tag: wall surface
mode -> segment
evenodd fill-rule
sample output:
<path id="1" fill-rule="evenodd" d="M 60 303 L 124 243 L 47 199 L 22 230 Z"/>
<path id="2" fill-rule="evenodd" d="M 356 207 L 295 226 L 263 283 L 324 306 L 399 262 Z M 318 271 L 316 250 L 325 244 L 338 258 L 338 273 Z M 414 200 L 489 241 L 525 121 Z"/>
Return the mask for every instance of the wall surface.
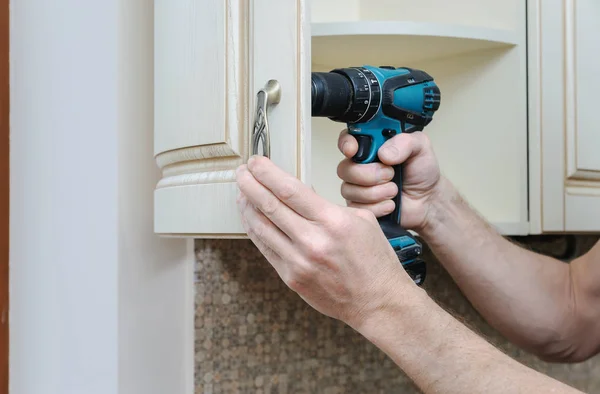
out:
<path id="1" fill-rule="evenodd" d="M 326 394 L 351 393 L 418 392 L 408 378 L 379 350 L 350 328 L 315 311 L 284 285 L 275 272 L 250 241 L 212 241 L 196 241 L 197 264 L 196 277 L 196 393 L 322 393 Z M 430 294 L 441 304 L 463 319 L 467 324 L 511 356 L 522 362 L 588 393 L 600 393 L 600 356 L 580 364 L 566 365 L 545 363 L 509 344 L 482 320 L 459 291 L 447 274 L 435 261 L 430 252 L 425 251 L 430 270 L 426 286 Z M 534 250 L 558 256 L 568 251 L 568 244 L 563 237 L 541 239 L 532 237 L 517 239 Z M 594 236 L 578 236 L 574 254 L 580 254 L 589 249 L 598 238 Z"/>

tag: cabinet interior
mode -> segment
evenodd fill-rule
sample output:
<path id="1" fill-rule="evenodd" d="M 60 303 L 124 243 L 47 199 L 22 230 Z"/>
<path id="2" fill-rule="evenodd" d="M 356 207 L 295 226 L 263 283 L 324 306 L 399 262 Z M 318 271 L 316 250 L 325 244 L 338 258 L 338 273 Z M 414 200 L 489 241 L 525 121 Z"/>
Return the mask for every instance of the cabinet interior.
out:
<path id="1" fill-rule="evenodd" d="M 433 76 L 441 91 L 441 105 L 432 122 L 424 131 L 431 139 L 443 172 L 454 184 L 476 210 L 503 233 L 527 233 L 527 127 L 526 24 L 525 5 L 517 0 L 503 1 L 462 0 L 453 2 L 455 12 L 449 12 L 446 0 L 423 0 L 415 7 L 413 2 L 385 0 L 355 1 L 322 0 L 311 3 L 312 41 L 312 71 L 328 71 L 334 68 L 364 65 L 404 66 L 421 69 Z M 344 205 L 340 192 L 341 181 L 337 176 L 336 167 L 343 158 L 337 147 L 338 134 L 346 125 L 321 118 L 313 118 L 311 132 L 311 183 L 318 193 L 333 202 Z"/>

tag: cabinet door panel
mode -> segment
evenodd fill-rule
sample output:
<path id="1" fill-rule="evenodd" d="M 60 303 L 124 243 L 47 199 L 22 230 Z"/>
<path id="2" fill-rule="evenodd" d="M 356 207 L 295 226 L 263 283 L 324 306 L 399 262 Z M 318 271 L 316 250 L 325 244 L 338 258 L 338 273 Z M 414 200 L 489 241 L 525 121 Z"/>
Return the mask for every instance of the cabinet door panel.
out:
<path id="1" fill-rule="evenodd" d="M 250 17 L 251 47 L 250 54 L 250 109 L 256 108 L 257 92 L 265 86 L 269 80 L 275 80 L 280 84 L 281 97 L 279 103 L 271 108 L 269 112 L 271 159 L 281 168 L 303 180 L 308 182 L 307 169 L 310 161 L 308 148 L 310 144 L 310 115 L 311 94 L 310 75 L 311 69 L 310 58 L 310 18 L 306 6 L 307 0 L 252 0 L 252 13 Z"/>
<path id="2" fill-rule="evenodd" d="M 568 2 L 573 6 L 569 20 L 568 31 L 572 40 L 568 44 L 572 52 L 569 56 L 573 61 L 573 90 L 575 110 L 572 129 L 570 131 L 571 143 L 569 147 L 569 154 L 571 158 L 571 165 L 570 170 L 572 174 L 581 171 L 583 176 L 591 177 L 600 180 L 600 157 L 598 153 L 600 146 L 600 129 L 598 122 L 596 109 L 597 101 L 597 94 L 600 90 L 600 80 L 597 73 L 600 68 L 600 54 L 598 50 L 598 45 L 594 38 L 600 36 L 600 26 L 597 21 L 600 16 L 600 3 L 593 0 L 569 0 Z"/>
<path id="3" fill-rule="evenodd" d="M 275 2 L 264 0 L 155 0 L 155 128 L 154 132 L 156 162 L 163 172 L 155 191 L 155 232 L 162 234 L 198 237 L 244 237 L 245 233 L 241 224 L 236 204 L 237 190 L 234 171 L 251 156 L 251 137 L 254 126 L 257 93 L 271 79 L 276 79 L 281 87 L 281 100 L 267 110 L 270 133 L 271 159 L 286 171 L 304 179 L 306 158 L 303 146 L 309 146 L 310 123 L 303 118 L 309 116 L 310 92 L 309 78 L 310 52 L 304 48 L 310 45 L 310 31 L 303 0 L 282 0 Z"/>
<path id="4" fill-rule="evenodd" d="M 238 138 L 241 130 L 232 125 L 227 129 L 226 110 L 235 116 L 242 109 L 235 98 L 241 95 L 239 87 L 235 85 L 235 80 L 227 80 L 228 75 L 226 67 L 230 66 L 233 74 L 240 71 L 242 40 L 240 26 L 241 6 L 235 2 L 219 0 L 196 1 L 192 0 L 164 1 L 160 0 L 155 2 L 155 72 L 157 76 L 155 86 L 155 140 L 155 154 L 175 149 L 212 144 L 227 144 L 236 151 L 240 150 Z M 226 95 L 234 95 L 230 99 L 228 104 Z M 206 9 L 212 10 L 207 14 Z"/>
<path id="5" fill-rule="evenodd" d="M 594 38 L 600 34 L 600 27 L 597 22 L 600 12 L 600 4 L 592 0 L 565 0 L 565 8 L 566 92 L 566 149 L 567 175 L 565 183 L 565 230 L 573 232 L 586 231 L 600 231 L 600 156 L 597 151 L 600 146 L 600 130 L 598 126 L 596 109 L 597 93 L 600 89 L 600 82 L 597 77 L 597 71 L 600 67 L 600 58 Z"/>

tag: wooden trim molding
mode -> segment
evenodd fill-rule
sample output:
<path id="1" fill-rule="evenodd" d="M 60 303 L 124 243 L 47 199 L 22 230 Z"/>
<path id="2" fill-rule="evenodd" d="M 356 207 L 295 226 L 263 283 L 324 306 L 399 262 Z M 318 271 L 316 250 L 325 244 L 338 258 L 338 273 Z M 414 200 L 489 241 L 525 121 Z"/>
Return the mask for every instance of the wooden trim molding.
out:
<path id="1" fill-rule="evenodd" d="M 10 205 L 9 192 L 10 171 L 9 166 L 9 129 L 10 100 L 9 77 L 9 0 L 0 0 L 0 26 L 2 33 L 0 37 L 0 81 L 1 85 L 0 94 L 0 195 L 0 218 L 1 222 L 0 229 L 0 316 L 0 393 L 9 393 L 9 387 L 9 256 L 9 209 Z"/>

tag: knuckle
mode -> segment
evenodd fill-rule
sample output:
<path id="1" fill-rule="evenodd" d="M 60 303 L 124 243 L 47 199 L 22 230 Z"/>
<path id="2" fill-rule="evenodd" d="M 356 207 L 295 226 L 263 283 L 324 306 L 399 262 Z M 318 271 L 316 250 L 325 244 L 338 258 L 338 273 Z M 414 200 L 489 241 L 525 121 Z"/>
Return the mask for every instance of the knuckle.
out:
<path id="1" fill-rule="evenodd" d="M 252 235 L 259 239 L 262 239 L 265 233 L 265 227 L 266 227 L 265 223 L 261 220 L 256 218 L 255 215 L 251 215 L 250 218 L 251 220 L 247 221 L 248 231 L 249 235 Z"/>
<path id="2" fill-rule="evenodd" d="M 381 182 L 388 182 L 392 180 L 394 176 L 394 172 L 392 168 L 381 163 L 377 163 L 377 165 L 373 167 L 372 172 L 369 176 L 374 180 L 372 181 L 378 180 Z"/>
<path id="3" fill-rule="evenodd" d="M 382 189 L 379 187 L 366 187 L 361 191 L 363 196 L 362 195 L 363 199 L 367 202 L 376 202 L 382 199 Z"/>
<path id="4" fill-rule="evenodd" d="M 431 144 L 431 140 L 428 134 L 426 133 L 418 133 L 413 137 L 415 138 L 419 138 L 423 143 L 428 145 Z"/>
<path id="5" fill-rule="evenodd" d="M 293 276 L 298 282 L 305 283 L 311 281 L 315 274 L 316 270 L 311 264 L 306 262 L 302 262 L 294 265 L 292 269 L 293 271 Z"/>
<path id="6" fill-rule="evenodd" d="M 376 217 L 374 213 L 370 210 L 366 209 L 355 209 L 355 214 L 362 219 L 366 220 L 370 222 L 374 222 L 376 221 Z"/>
<path id="7" fill-rule="evenodd" d="M 257 155 L 253 157 L 253 166 L 255 170 L 263 170 L 267 162 L 267 156 Z"/>
<path id="8" fill-rule="evenodd" d="M 389 214 L 393 212 L 395 208 L 395 204 L 393 200 L 388 200 L 383 202 L 376 208 L 381 216 Z"/>
<path id="9" fill-rule="evenodd" d="M 247 229 L 246 229 L 249 236 L 260 239 L 262 238 L 263 232 L 255 223 L 246 222 Z"/>
<path id="10" fill-rule="evenodd" d="M 377 201 L 381 201 L 392 198 L 397 195 L 398 191 L 398 187 L 395 183 L 391 182 L 388 182 L 380 187 L 377 191 Z"/>
<path id="11" fill-rule="evenodd" d="M 339 133 L 338 138 L 338 147 L 341 151 L 342 146 L 344 141 L 346 141 L 347 134 L 347 130 L 346 129 L 342 129 Z"/>
<path id="12" fill-rule="evenodd" d="M 326 223 L 327 231 L 335 237 L 342 234 L 346 234 L 350 229 L 351 224 L 348 215 L 344 214 L 347 212 L 344 210 L 340 210 L 330 215 L 330 216 Z M 326 243 L 325 247 L 329 247 L 330 243 Z"/>
<path id="13" fill-rule="evenodd" d="M 297 195 L 299 191 L 299 187 L 297 183 L 293 182 L 287 181 L 282 186 L 280 193 L 282 199 L 288 200 L 292 198 Z"/>
<path id="14" fill-rule="evenodd" d="M 322 262 L 326 260 L 330 254 L 331 246 L 328 242 L 323 240 L 322 237 L 312 237 L 308 243 L 308 256 L 310 260 L 318 262 Z"/>
<path id="15" fill-rule="evenodd" d="M 261 208 L 260 210 L 267 216 L 275 214 L 278 208 L 278 201 L 274 198 L 268 198 L 261 204 Z"/>
<path id="16" fill-rule="evenodd" d="M 348 159 L 344 159 L 338 164 L 336 172 L 337 172 L 337 176 L 341 179 L 346 181 L 348 180 L 347 176 L 348 172 Z"/>
<path id="17" fill-rule="evenodd" d="M 346 182 L 342 182 L 340 189 L 340 194 L 346 199 L 353 199 L 353 195 L 352 191 L 353 185 L 350 184 Z"/>
<path id="18" fill-rule="evenodd" d="M 432 142 L 430 138 L 427 134 L 423 133 L 419 133 L 419 135 L 415 136 L 414 145 L 417 145 L 412 149 L 417 153 L 420 151 L 427 151 L 432 150 Z"/>
<path id="19" fill-rule="evenodd" d="M 291 266 L 288 272 L 284 281 L 289 288 L 294 291 L 298 293 L 302 293 L 309 288 L 311 283 L 315 279 L 317 270 L 309 263 L 300 262 Z"/>

